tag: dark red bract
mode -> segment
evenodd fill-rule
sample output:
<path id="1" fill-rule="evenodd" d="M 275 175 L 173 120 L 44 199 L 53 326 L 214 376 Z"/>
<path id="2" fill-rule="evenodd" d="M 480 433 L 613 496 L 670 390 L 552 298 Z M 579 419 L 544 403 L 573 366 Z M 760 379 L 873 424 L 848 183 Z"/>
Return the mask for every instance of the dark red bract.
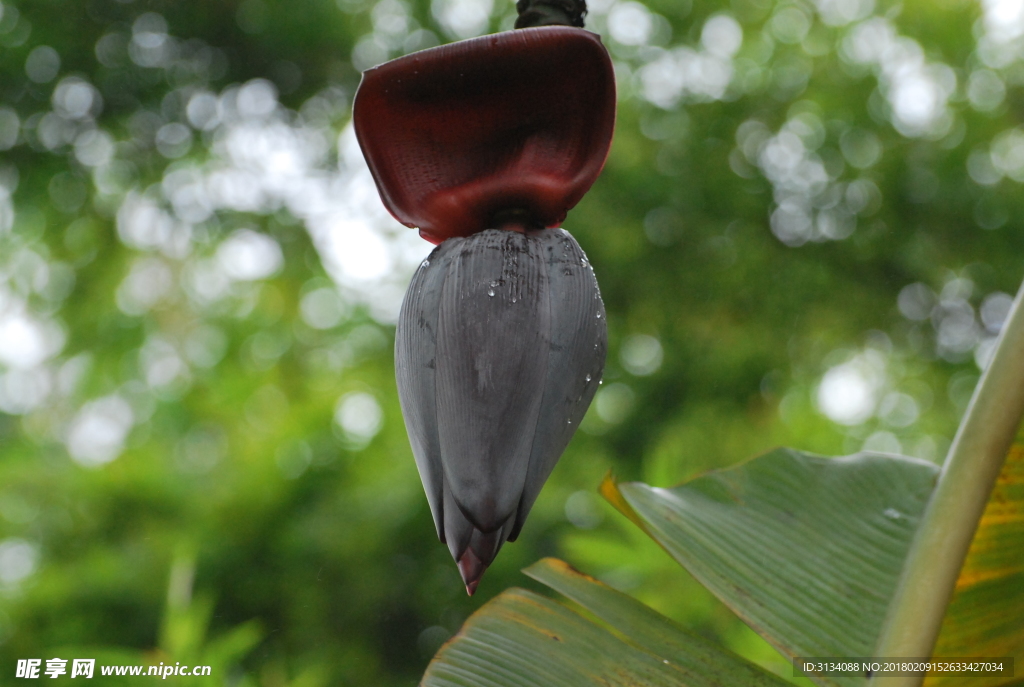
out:
<path id="1" fill-rule="evenodd" d="M 608 154 L 615 118 L 614 75 L 610 59 L 597 34 L 571 27 L 547 26 L 499 33 L 418 52 L 366 71 L 355 99 L 354 120 L 356 134 L 386 207 L 402 224 L 419 228 L 422 237 L 436 244 L 454 236 L 467 236 L 501 224 L 504 212 L 537 227 L 557 227 L 598 177 Z"/>

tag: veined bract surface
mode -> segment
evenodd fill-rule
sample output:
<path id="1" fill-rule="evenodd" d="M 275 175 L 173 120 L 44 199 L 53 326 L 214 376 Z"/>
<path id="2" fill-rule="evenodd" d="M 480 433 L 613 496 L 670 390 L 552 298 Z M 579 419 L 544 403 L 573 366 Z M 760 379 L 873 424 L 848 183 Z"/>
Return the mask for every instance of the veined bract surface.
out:
<path id="1" fill-rule="evenodd" d="M 491 229 L 463 238 L 451 238 L 440 245 L 419 268 L 404 299 L 396 336 L 396 372 L 400 399 L 410 440 L 440 539 L 448 544 L 470 594 L 504 542 L 516 538 L 540 490 L 585 413 L 597 389 L 604 365 L 607 339 L 604 308 L 592 267 L 575 239 L 563 229 L 515 231 Z"/>

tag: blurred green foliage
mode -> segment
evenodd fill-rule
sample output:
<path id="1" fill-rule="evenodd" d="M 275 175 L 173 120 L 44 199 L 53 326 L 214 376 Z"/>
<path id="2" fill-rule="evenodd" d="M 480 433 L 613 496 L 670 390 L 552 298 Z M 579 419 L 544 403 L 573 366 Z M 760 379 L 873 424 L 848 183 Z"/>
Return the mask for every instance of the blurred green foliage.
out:
<path id="1" fill-rule="evenodd" d="M 445 547 L 438 544 L 404 432 L 393 381 L 393 321 L 409 274 L 430 247 L 384 215 L 347 126 L 360 70 L 415 49 L 512 26 L 514 5 L 483 0 L 215 0 L 3 0 L 0 18 L 0 672 L 12 676 L 17 658 L 50 658 L 69 646 L 118 662 L 202 660 L 217 666 L 216 685 L 414 685 L 433 652 L 475 608 L 509 585 L 528 583 L 517 571 L 543 555 L 557 555 L 700 632 L 782 673 L 787 665 L 594 492 L 605 471 L 663 486 L 782 444 L 835 455 L 868 448 L 941 459 L 1023 271 L 1024 133 L 1018 126 L 1024 93 L 1024 7 L 1020 1 L 762 0 L 602 0 L 592 3 L 587 27 L 600 32 L 616 60 L 620 99 L 616 137 L 605 173 L 564 224 L 590 255 L 609 311 L 610 356 L 601 393 L 537 503 L 518 543 L 505 547 L 474 598 L 467 598 Z"/>

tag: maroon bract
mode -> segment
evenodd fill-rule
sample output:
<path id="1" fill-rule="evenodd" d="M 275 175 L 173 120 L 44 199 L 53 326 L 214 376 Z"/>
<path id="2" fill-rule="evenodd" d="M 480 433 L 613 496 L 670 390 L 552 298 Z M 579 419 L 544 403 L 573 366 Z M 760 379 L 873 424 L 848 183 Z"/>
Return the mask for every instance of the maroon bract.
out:
<path id="1" fill-rule="evenodd" d="M 455 236 L 466 236 L 504 224 L 507 218 L 539 228 L 558 226 L 598 177 L 608 154 L 615 118 L 614 74 L 609 56 L 596 34 L 573 27 L 549 26 L 498 33 L 418 52 L 366 71 L 354 102 L 354 129 L 385 206 L 404 225 L 419 228 L 422 237 L 436 244 Z"/>

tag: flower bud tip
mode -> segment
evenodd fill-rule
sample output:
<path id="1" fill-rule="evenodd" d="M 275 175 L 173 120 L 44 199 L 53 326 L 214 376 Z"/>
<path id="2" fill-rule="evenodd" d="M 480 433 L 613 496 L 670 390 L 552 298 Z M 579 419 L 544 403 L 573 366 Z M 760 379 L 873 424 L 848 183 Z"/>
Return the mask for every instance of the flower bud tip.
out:
<path id="1" fill-rule="evenodd" d="M 487 567 L 471 548 L 467 548 L 458 561 L 458 567 L 462 578 L 465 584 L 468 595 L 472 596 L 475 592 L 479 582 Z"/>

